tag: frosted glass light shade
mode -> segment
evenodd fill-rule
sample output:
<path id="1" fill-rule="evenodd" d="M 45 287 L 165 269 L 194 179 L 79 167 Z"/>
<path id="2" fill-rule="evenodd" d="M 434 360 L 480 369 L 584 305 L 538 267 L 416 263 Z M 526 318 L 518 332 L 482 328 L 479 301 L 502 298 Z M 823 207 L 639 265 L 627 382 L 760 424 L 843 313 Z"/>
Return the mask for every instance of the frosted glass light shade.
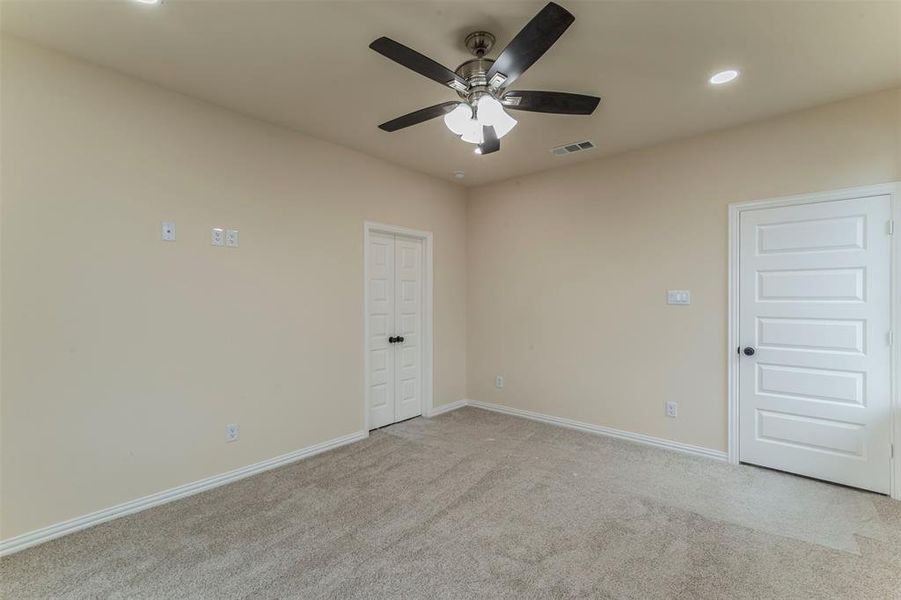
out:
<path id="1" fill-rule="evenodd" d="M 472 108 L 467 104 L 461 102 L 451 111 L 444 116 L 444 121 L 449 130 L 458 135 L 462 135 L 467 131 L 468 123 L 472 117 Z"/>
<path id="2" fill-rule="evenodd" d="M 484 126 L 493 126 L 497 137 L 501 138 L 512 130 L 518 122 L 508 114 L 498 100 L 488 95 L 480 97 L 477 103 L 477 117 L 479 122 Z"/>
<path id="3" fill-rule="evenodd" d="M 484 141 L 482 125 L 477 119 L 469 119 L 467 123 L 461 139 L 466 142 L 476 144 L 480 144 Z"/>

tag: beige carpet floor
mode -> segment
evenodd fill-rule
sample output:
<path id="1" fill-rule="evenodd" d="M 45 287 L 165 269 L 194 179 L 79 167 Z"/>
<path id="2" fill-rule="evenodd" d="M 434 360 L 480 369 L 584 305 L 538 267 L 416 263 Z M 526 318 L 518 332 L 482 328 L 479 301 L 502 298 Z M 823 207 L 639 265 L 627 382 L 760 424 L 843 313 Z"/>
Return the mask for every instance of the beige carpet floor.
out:
<path id="1" fill-rule="evenodd" d="M 56 598 L 341 598 L 515 599 L 544 598 L 901 599 L 901 504 L 885 497 L 753 467 L 729 465 L 466 407 L 433 419 L 417 418 L 373 433 L 368 440 L 182 500 L 86 530 L 0 559 L 0 590 L 7 599 Z"/>

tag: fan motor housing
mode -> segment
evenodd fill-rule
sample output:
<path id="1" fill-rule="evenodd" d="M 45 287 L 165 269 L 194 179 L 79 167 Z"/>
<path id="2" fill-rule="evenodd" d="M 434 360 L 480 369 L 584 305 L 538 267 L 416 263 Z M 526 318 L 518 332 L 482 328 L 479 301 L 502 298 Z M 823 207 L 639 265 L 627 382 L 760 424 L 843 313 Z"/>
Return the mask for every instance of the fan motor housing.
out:
<path id="1" fill-rule="evenodd" d="M 468 34 L 464 41 L 464 45 L 475 58 L 467 61 L 459 65 L 455 72 L 467 82 L 467 91 L 457 90 L 459 97 L 473 104 L 478 98 L 487 93 L 491 93 L 486 75 L 495 60 L 485 57 L 494 45 L 495 37 L 492 33 L 481 30 Z"/>
<path id="2" fill-rule="evenodd" d="M 465 92 L 457 91 L 457 95 L 469 102 L 474 102 L 484 95 L 491 93 L 488 86 L 488 78 L 486 75 L 494 62 L 491 58 L 474 58 L 467 61 L 458 67 L 456 73 L 466 81 L 468 88 Z"/>
<path id="3" fill-rule="evenodd" d="M 476 58 L 467 61 L 458 66 L 455 72 L 472 85 L 487 85 L 486 74 L 495 60 L 484 58 Z"/>

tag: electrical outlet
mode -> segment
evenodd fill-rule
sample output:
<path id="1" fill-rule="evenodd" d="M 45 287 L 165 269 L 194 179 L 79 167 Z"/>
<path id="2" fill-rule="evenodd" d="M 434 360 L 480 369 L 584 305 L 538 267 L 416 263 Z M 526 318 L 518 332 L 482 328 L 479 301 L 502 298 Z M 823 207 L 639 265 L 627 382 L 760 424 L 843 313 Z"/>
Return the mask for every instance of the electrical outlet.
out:
<path id="1" fill-rule="evenodd" d="M 228 229 L 226 232 L 226 236 L 225 240 L 226 246 L 231 247 L 239 247 L 239 234 L 238 230 L 232 229 Z"/>
<path id="2" fill-rule="evenodd" d="M 672 418 L 676 418 L 678 415 L 678 403 L 674 401 L 667 401 L 666 404 L 666 416 Z"/>
<path id="3" fill-rule="evenodd" d="M 496 379 L 496 388 L 501 389 L 504 387 L 504 377 L 502 376 L 497 376 Z"/>
<path id="4" fill-rule="evenodd" d="M 175 241 L 176 237 L 176 226 L 174 222 L 161 222 L 161 239 L 164 241 Z"/>
<path id="5" fill-rule="evenodd" d="M 211 245 L 218 246 L 224 246 L 225 234 L 223 228 L 211 228 Z"/>
<path id="6" fill-rule="evenodd" d="M 239 426 L 236 424 L 230 424 L 226 426 L 226 430 L 225 441 L 228 443 L 237 441 L 239 437 Z"/>

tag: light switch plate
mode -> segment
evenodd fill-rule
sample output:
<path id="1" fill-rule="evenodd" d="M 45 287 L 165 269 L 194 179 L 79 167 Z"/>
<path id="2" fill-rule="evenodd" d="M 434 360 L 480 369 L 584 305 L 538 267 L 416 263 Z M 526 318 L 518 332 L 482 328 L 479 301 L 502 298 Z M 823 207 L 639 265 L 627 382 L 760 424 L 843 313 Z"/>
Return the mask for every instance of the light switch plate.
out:
<path id="1" fill-rule="evenodd" d="M 225 234 L 223 228 L 211 228 L 211 245 L 218 246 L 224 246 Z"/>
<path id="2" fill-rule="evenodd" d="M 226 232 L 226 246 L 231 247 L 239 247 L 239 234 L 238 230 L 232 229 L 228 229 Z"/>
<path id="3" fill-rule="evenodd" d="M 667 290 L 667 304 L 672 305 L 691 305 L 691 295 L 690 290 Z"/>
<path id="4" fill-rule="evenodd" d="M 176 241 L 176 227 L 175 222 L 161 222 L 161 239 L 164 241 Z"/>

